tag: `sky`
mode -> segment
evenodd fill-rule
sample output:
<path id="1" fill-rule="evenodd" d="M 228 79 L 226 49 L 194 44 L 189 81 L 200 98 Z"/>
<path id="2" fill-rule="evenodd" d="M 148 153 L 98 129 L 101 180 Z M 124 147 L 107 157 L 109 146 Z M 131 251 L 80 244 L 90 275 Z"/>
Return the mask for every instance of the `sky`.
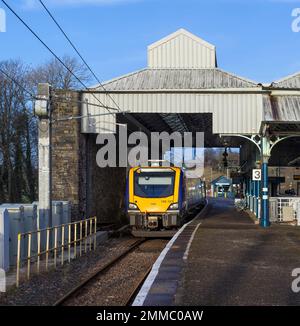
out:
<path id="1" fill-rule="evenodd" d="M 136 0 L 43 0 L 80 51 L 86 60 L 92 67 L 98 77 L 103 81 L 143 68 L 147 66 L 147 46 L 180 28 L 184 28 L 216 46 L 218 63 L 220 68 L 258 82 L 268 83 L 300 71 L 300 32 L 296 33 L 292 30 L 293 17 L 291 12 L 296 8 L 300 8 L 300 0 Z M 6 33 L 0 33 L 0 60 L 13 59 L 21 59 L 27 64 L 34 66 L 46 61 L 52 56 L 6 8 L 0 0 L 0 8 L 5 9 L 6 15 Z M 65 54 L 76 55 L 37 0 L 6 0 L 19 14 L 60 57 Z"/>

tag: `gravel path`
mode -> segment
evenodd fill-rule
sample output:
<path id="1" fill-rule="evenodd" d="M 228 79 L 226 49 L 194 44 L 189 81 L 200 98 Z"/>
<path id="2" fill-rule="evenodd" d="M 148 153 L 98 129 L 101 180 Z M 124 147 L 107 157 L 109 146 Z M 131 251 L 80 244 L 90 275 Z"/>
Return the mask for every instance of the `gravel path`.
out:
<path id="1" fill-rule="evenodd" d="M 97 247 L 96 251 L 89 252 L 85 255 L 65 265 L 47 273 L 43 273 L 37 276 L 33 276 L 31 280 L 26 282 L 22 283 L 18 289 L 13 288 L 6 293 L 0 293 L 0 305 L 35 305 L 39 306 L 44 305 L 53 305 L 58 299 L 100 268 L 114 257 L 123 251 L 136 241 L 136 239 L 131 237 L 124 237 L 126 238 L 112 239 Z"/>

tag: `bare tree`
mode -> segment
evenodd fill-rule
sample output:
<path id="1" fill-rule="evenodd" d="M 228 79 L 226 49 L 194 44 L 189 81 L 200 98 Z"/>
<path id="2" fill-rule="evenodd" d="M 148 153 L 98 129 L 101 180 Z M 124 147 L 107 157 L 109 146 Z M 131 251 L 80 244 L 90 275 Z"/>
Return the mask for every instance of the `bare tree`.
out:
<path id="1" fill-rule="evenodd" d="M 0 202 L 31 202 L 36 199 L 37 187 L 38 151 L 37 138 L 38 132 L 37 121 L 32 114 L 32 98 L 24 89 L 28 90 L 34 95 L 38 83 L 47 83 L 51 84 L 53 88 L 66 90 L 71 89 L 78 89 L 82 86 L 74 76 L 75 75 L 84 83 L 90 82 L 90 75 L 88 69 L 75 58 L 68 56 L 64 56 L 63 60 L 68 69 L 66 69 L 58 60 L 53 59 L 42 65 L 35 68 L 31 68 L 25 65 L 19 60 L 14 60 L 0 61 L 0 68 L 15 79 L 16 83 L 0 72 Z"/>
<path id="2" fill-rule="evenodd" d="M 34 157 L 37 145 L 36 138 L 36 123 L 32 115 L 32 102 L 30 96 L 19 85 L 28 88 L 28 82 L 29 68 L 25 66 L 18 60 L 0 61 L 0 68 L 15 79 L 17 83 L 13 82 L 11 79 L 0 73 L 0 201 L 18 202 L 23 201 L 31 201 L 35 199 L 36 187 L 36 175 L 37 163 Z"/>
<path id="3" fill-rule="evenodd" d="M 62 59 L 63 63 L 69 68 L 67 69 L 55 58 L 39 66 L 32 71 L 31 76 L 31 83 L 35 83 L 36 85 L 39 83 L 49 83 L 53 88 L 58 89 L 62 89 L 66 90 L 71 89 L 78 89 L 82 88 L 82 84 L 73 76 L 75 75 L 84 83 L 90 82 L 91 78 L 89 71 L 85 65 L 80 63 L 76 58 L 66 55 Z"/>

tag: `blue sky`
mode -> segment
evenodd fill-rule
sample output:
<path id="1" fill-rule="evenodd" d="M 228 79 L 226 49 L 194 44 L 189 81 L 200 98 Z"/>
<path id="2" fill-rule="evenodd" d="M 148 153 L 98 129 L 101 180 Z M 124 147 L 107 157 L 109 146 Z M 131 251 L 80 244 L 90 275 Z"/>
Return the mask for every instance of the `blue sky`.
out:
<path id="1" fill-rule="evenodd" d="M 293 33 L 291 26 L 293 19 L 292 10 L 300 6 L 300 0 L 134 0 L 44 0 L 101 80 L 106 80 L 147 66 L 146 49 L 148 45 L 173 32 L 180 28 L 184 28 L 217 46 L 218 64 L 220 68 L 260 82 L 270 82 L 300 70 L 300 33 Z M 48 59 L 50 55 L 17 20 L 7 11 L 7 33 L 0 33 L 0 60 L 12 58 L 21 58 L 25 63 L 36 65 Z M 37 0 L 6 0 L 41 36 L 59 55 L 68 54 L 73 55 L 73 51 L 40 5 Z M 5 8 L 3 4 L 0 0 L 0 8 Z"/>

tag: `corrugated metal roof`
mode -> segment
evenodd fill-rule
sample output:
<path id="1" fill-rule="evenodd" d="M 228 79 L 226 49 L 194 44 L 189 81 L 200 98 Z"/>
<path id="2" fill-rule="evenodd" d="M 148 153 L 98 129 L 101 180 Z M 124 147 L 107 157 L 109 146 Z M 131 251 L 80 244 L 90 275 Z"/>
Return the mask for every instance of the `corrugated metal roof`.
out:
<path id="1" fill-rule="evenodd" d="M 183 119 L 180 114 L 171 114 L 161 113 L 160 115 L 162 118 L 173 131 L 177 131 L 181 133 L 186 132 L 190 131 L 189 130 L 188 126 L 186 125 L 184 120 Z"/>
<path id="2" fill-rule="evenodd" d="M 196 131 L 202 128 L 208 133 L 219 134 L 255 134 L 259 133 L 262 121 L 269 121 L 273 128 L 280 130 L 300 130 L 300 96 L 298 90 L 300 90 L 300 72 L 275 82 L 265 87 L 261 84 L 222 70 L 216 67 L 215 47 L 192 34 L 182 29 L 151 45 L 148 49 L 149 67 L 144 69 L 125 75 L 103 83 L 105 90 L 99 85 L 92 87 L 82 94 L 82 101 L 89 101 L 82 106 L 82 115 L 106 112 L 105 108 L 101 109 L 88 105 L 95 103 L 95 97 L 110 107 L 115 106 L 114 100 L 122 110 L 129 111 L 137 120 L 142 122 L 149 130 L 192 130 Z M 82 133 L 90 133 L 115 132 L 115 115 L 95 117 L 93 122 L 89 117 L 82 119 Z M 288 89 L 283 92 L 277 88 Z M 108 97 L 107 92 L 113 95 Z M 206 126 L 212 126 L 211 130 Z"/>
<path id="3" fill-rule="evenodd" d="M 297 73 L 289 76 L 288 76 L 280 80 L 276 81 L 272 83 L 272 87 L 277 88 L 300 88 L 300 72 Z"/>
<path id="4" fill-rule="evenodd" d="M 264 95 L 263 99 L 264 121 L 291 122 L 295 122 L 299 123 L 300 119 L 300 96 L 271 96 Z"/>
<path id="5" fill-rule="evenodd" d="M 125 91 L 170 90 L 187 90 L 208 89 L 231 88 L 248 88 L 257 87 L 257 83 L 249 80 L 224 71 L 218 68 L 212 69 L 145 69 L 126 75 L 120 77 L 104 83 L 105 89 L 108 91 Z M 102 87 L 95 87 L 94 90 L 102 91 Z"/>

